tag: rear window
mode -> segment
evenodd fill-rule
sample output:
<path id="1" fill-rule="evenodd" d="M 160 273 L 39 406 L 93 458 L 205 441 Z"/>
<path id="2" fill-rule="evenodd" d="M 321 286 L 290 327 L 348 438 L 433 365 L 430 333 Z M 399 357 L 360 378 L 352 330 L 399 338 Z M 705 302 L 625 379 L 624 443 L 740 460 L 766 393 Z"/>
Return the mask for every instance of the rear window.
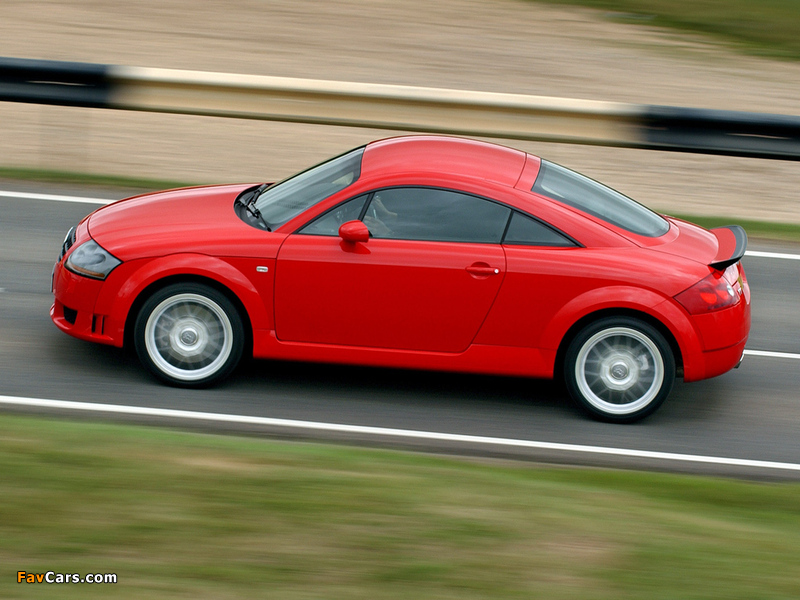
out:
<path id="1" fill-rule="evenodd" d="M 622 194 L 602 184 L 576 172 L 551 162 L 542 160 L 540 170 L 532 191 L 581 210 L 630 232 L 647 237 L 657 237 L 665 234 L 669 229 L 669 223 L 659 215 L 642 205 Z"/>

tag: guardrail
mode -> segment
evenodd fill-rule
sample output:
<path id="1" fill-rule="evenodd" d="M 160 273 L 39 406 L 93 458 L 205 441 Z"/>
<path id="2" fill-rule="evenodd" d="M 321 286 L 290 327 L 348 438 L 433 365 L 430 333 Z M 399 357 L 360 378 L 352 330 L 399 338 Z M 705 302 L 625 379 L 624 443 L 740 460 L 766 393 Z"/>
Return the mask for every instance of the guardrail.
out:
<path id="1" fill-rule="evenodd" d="M 501 138 L 625 147 L 791 160 L 800 160 L 800 117 L 755 113 L 581 100 L 525 95 L 205 72 L 9 58 L 0 58 L 0 101 L 7 101 L 216 116 Z"/>

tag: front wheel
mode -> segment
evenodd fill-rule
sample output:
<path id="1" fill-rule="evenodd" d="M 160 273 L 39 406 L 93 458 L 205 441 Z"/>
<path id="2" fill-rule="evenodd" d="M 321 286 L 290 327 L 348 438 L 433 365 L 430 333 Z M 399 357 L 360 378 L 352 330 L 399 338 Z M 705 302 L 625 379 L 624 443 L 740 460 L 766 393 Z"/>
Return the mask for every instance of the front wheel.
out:
<path id="1" fill-rule="evenodd" d="M 662 334 L 648 324 L 633 318 L 611 317 L 594 322 L 581 331 L 571 343 L 565 356 L 565 378 L 567 389 L 574 400 L 585 410 L 598 419 L 614 422 L 633 422 L 654 412 L 664 401 L 670 393 L 675 377 L 675 361 L 672 350 Z"/>
<path id="2" fill-rule="evenodd" d="M 157 377 L 170 384 L 186 387 L 202 387 L 218 382 L 230 374 L 241 360 L 244 344 L 244 330 L 238 311 L 224 294 L 210 287 L 196 283 L 182 283 L 168 286 L 156 292 L 145 302 L 136 319 L 134 334 L 135 348 L 142 363 Z"/>

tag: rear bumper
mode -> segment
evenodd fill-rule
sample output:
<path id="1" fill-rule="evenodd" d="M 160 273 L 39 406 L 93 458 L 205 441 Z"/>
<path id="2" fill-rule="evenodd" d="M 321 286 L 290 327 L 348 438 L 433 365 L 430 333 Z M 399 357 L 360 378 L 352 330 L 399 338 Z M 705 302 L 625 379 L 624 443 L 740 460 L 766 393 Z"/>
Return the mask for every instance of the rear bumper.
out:
<path id="1" fill-rule="evenodd" d="M 694 323 L 698 333 L 699 346 L 693 351 L 684 352 L 684 380 L 688 382 L 716 377 L 736 367 L 741 363 L 751 324 L 751 305 L 744 297 L 736 306 L 694 319 Z"/>
<path id="2" fill-rule="evenodd" d="M 746 339 L 735 345 L 722 349 L 704 352 L 702 357 L 703 369 L 702 375 L 690 378 L 685 376 L 684 380 L 689 381 L 712 378 L 725 373 L 739 366 L 742 362 Z"/>

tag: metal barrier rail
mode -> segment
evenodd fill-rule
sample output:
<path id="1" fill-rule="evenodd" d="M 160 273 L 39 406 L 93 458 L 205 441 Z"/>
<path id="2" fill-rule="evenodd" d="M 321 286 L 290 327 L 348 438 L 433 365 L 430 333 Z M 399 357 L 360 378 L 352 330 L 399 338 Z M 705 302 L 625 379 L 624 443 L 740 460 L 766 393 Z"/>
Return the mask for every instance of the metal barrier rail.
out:
<path id="1" fill-rule="evenodd" d="M 581 100 L 524 95 L 274 77 L 8 58 L 0 58 L 0 101 L 8 101 L 216 116 L 502 138 L 626 147 L 791 160 L 800 160 L 800 117 L 796 116 Z"/>

